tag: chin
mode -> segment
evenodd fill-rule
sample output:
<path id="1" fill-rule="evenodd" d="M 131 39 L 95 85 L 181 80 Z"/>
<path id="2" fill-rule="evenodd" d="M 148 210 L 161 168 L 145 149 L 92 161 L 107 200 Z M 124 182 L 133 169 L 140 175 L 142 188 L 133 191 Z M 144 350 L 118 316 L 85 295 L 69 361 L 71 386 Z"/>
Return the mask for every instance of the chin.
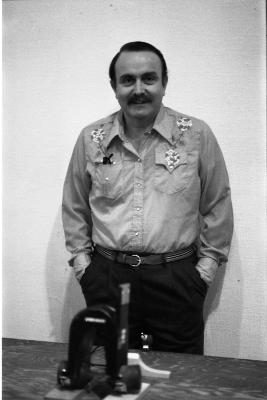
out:
<path id="1" fill-rule="evenodd" d="M 135 107 L 129 110 L 128 114 L 132 117 L 141 118 L 147 118 L 153 115 L 154 114 L 152 110 L 148 110 L 148 108 L 143 106 L 144 107 L 139 106 L 141 107 Z"/>

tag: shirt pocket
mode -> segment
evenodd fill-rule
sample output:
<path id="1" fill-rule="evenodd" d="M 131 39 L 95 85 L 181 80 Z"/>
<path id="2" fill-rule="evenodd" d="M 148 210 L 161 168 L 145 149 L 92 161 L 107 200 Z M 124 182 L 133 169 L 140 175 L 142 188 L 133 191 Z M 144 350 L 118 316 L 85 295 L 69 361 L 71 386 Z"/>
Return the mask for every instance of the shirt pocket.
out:
<path id="1" fill-rule="evenodd" d="M 95 186 L 96 194 L 103 197 L 111 199 L 115 199 L 122 195 L 123 190 L 123 186 L 122 161 L 117 161 L 111 164 L 105 164 L 96 162 L 95 167 L 95 183 L 94 181 Z"/>
<path id="2" fill-rule="evenodd" d="M 179 162 L 168 165 L 165 153 L 161 151 L 156 151 L 155 156 L 155 162 L 154 183 L 155 189 L 159 191 L 164 193 L 171 194 L 179 192 L 185 189 L 187 185 L 188 181 L 188 162 L 186 153 L 179 153 Z"/>

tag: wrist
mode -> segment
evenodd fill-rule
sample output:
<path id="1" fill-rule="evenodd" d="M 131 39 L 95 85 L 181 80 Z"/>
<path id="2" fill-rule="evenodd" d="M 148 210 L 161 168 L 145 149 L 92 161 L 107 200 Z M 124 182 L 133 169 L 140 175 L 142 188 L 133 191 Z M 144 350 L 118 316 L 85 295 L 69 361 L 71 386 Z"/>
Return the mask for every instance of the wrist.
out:
<path id="1" fill-rule="evenodd" d="M 214 280 L 216 273 L 218 269 L 218 263 L 214 260 L 210 258 L 206 257 L 201 257 L 203 258 L 200 258 L 196 267 L 201 277 L 205 282 L 208 286 L 210 286 Z"/>
<path id="2" fill-rule="evenodd" d="M 91 261 L 91 257 L 86 253 L 79 253 L 75 258 L 73 261 L 73 269 L 77 280 L 80 281 L 87 267 L 90 265 Z"/>

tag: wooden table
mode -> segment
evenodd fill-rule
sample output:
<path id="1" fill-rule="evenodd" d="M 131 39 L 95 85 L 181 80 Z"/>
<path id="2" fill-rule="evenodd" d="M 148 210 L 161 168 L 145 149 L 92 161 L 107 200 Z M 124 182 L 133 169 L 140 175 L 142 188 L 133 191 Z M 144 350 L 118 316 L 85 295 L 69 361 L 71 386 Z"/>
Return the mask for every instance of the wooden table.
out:
<path id="1" fill-rule="evenodd" d="M 257 399 L 267 399 L 267 362 L 261 361 L 245 360 L 217 357 L 200 356 L 158 352 L 142 353 L 142 358 L 145 363 L 154 368 L 171 370 L 171 379 L 152 380 L 142 379 L 152 384 L 141 400 L 155 400 L 159 399 L 170 400 L 189 400 L 215 399 L 219 400 L 238 399 L 248 400 Z M 56 386 L 56 373 L 59 362 L 67 358 L 67 344 L 9 339 L 3 339 L 3 345 L 2 349 L 3 359 L 3 400 L 15 400 L 20 399 L 31 400 L 42 400 L 47 393 Z M 97 398 L 88 394 L 84 399 Z"/>

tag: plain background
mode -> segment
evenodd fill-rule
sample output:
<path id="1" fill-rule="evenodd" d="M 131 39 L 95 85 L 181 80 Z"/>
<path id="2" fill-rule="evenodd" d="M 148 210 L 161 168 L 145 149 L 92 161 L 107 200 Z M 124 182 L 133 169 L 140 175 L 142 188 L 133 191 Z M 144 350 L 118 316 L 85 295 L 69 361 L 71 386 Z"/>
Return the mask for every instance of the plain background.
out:
<path id="1" fill-rule="evenodd" d="M 119 109 L 107 78 L 110 60 L 123 44 L 129 41 L 140 40 L 151 42 L 163 52 L 169 69 L 169 82 L 164 104 L 179 111 L 205 120 L 212 128 L 224 153 L 230 177 L 235 218 L 235 229 L 228 266 L 220 270 L 207 298 L 205 313 L 206 323 L 205 354 L 267 360 L 267 312 L 266 231 L 266 148 L 265 125 L 265 2 L 261 0 L 120 0 L 31 1 L 3 1 L 3 159 L 4 163 L 3 174 L 3 333 L 4 337 L 54 341 L 67 341 L 70 322 L 76 312 L 85 306 L 79 286 L 67 264 L 68 256 L 65 250 L 60 211 L 63 181 L 74 144 L 81 129 L 86 125 Z"/>

